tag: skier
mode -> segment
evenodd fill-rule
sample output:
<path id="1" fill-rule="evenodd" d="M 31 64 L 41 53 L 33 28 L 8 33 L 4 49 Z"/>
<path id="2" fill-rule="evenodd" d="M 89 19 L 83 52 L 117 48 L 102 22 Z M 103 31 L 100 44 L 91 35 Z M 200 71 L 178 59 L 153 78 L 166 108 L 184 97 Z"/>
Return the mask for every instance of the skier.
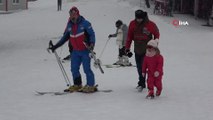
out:
<path id="1" fill-rule="evenodd" d="M 145 81 L 145 77 L 142 76 L 142 69 L 141 65 L 143 62 L 144 57 L 146 52 L 146 46 L 148 42 L 149 41 L 154 38 L 157 42 L 159 39 L 160 34 L 158 28 L 155 23 L 148 19 L 148 17 L 147 12 L 145 12 L 139 9 L 135 11 L 135 19 L 131 21 L 128 30 L 128 34 L 125 48 L 125 52 L 127 55 L 130 51 L 131 44 L 134 39 L 134 45 L 135 59 L 138 73 L 139 77 L 138 85 L 136 88 L 139 90 L 137 91 L 142 91 L 146 86 Z"/>
<path id="2" fill-rule="evenodd" d="M 125 53 L 125 45 L 126 41 L 127 33 L 128 28 L 126 24 L 122 24 L 124 23 L 120 20 L 117 20 L 115 24 L 116 28 L 117 28 L 116 33 L 112 34 L 111 34 L 107 37 L 110 39 L 112 37 L 117 37 L 117 38 L 116 42 L 119 48 L 119 50 L 118 61 L 114 63 L 114 65 L 129 66 L 131 66 L 131 62 L 130 64 L 128 57 Z"/>
<path id="3" fill-rule="evenodd" d="M 97 89 L 95 85 L 95 79 L 93 71 L 91 69 L 90 65 L 91 59 L 89 55 L 89 51 L 85 45 L 85 42 L 90 49 L 94 49 L 95 43 L 95 34 L 91 25 L 89 21 L 88 21 L 82 16 L 81 16 L 77 7 L 72 7 L 69 12 L 70 16 L 70 20 L 68 23 L 66 31 L 65 29 L 65 33 L 63 36 L 57 43 L 57 44 L 49 48 L 53 52 L 59 47 L 63 45 L 65 42 L 69 40 L 73 48 L 73 50 L 71 54 L 71 69 L 73 80 L 74 85 L 71 86 L 63 91 L 68 92 L 81 91 L 84 92 L 93 92 L 97 91 Z M 83 69 L 86 75 L 87 82 L 85 86 L 83 88 L 82 85 L 82 79 L 81 75 L 79 71 L 81 63 L 83 65 Z"/>
<path id="4" fill-rule="evenodd" d="M 142 74 L 144 78 L 147 71 L 148 75 L 147 82 L 148 89 L 148 93 L 147 98 L 149 97 L 154 98 L 154 87 L 158 88 L 157 89 L 156 94 L 156 96 L 160 96 L 161 94 L 162 89 L 162 85 L 163 67 L 163 61 L 164 63 L 163 57 L 160 53 L 160 51 L 158 47 L 158 44 L 156 40 L 151 40 L 147 43 L 146 54 L 144 58 L 144 61 L 142 65 Z"/>
<path id="5" fill-rule="evenodd" d="M 57 0 L 57 5 L 58 11 L 61 11 L 62 7 L 62 0 Z"/>

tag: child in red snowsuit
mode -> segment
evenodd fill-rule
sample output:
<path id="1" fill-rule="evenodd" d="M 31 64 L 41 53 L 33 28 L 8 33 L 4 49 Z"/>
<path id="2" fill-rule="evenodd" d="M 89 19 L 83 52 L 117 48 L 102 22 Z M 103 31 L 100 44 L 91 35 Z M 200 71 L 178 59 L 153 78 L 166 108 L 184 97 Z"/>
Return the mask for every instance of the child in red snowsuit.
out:
<path id="1" fill-rule="evenodd" d="M 147 44 L 146 54 L 144 60 L 143 64 L 142 65 L 142 75 L 145 77 L 146 72 L 148 74 L 147 83 L 148 89 L 148 93 L 147 97 L 155 98 L 154 97 L 154 87 L 158 88 L 157 89 L 155 96 L 160 96 L 162 89 L 162 85 L 163 67 L 163 57 L 160 53 L 160 50 L 158 48 L 158 42 L 155 40 L 150 40 Z"/>

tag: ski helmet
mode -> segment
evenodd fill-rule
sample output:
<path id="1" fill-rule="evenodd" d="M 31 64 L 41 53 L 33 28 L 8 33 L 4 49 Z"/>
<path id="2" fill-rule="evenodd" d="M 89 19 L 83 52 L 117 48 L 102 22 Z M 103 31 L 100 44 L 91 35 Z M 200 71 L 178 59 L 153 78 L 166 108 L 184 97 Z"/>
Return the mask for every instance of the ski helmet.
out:
<path id="1" fill-rule="evenodd" d="M 123 23 L 121 20 L 117 20 L 115 24 L 115 25 L 117 28 L 121 26 Z"/>
<path id="2" fill-rule="evenodd" d="M 69 13 L 72 14 L 70 13 L 75 12 L 78 16 L 80 14 L 78 8 L 74 6 L 70 9 Z"/>
<path id="3" fill-rule="evenodd" d="M 78 8 L 74 6 L 74 7 L 71 8 L 69 12 L 71 21 L 75 23 L 76 23 L 79 16 L 79 12 Z"/>

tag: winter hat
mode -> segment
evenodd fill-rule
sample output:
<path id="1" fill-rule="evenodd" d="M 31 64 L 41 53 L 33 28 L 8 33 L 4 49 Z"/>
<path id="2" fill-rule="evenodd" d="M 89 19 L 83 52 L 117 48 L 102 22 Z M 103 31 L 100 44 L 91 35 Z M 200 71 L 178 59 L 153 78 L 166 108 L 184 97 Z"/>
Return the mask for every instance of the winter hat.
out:
<path id="1" fill-rule="evenodd" d="M 76 12 L 76 15 L 80 16 L 78 15 L 80 15 L 79 11 L 77 7 L 73 6 L 70 10 L 69 12 L 71 15 L 72 12 Z"/>
<path id="2" fill-rule="evenodd" d="M 156 40 L 150 40 L 147 44 L 147 46 L 150 46 L 154 48 L 158 48 L 158 41 Z"/>
<path id="3" fill-rule="evenodd" d="M 145 19 L 147 16 L 147 12 L 143 12 L 145 11 L 138 9 L 140 10 L 136 10 L 135 13 L 135 18 L 141 19 Z"/>
<path id="4" fill-rule="evenodd" d="M 117 26 L 115 27 L 120 27 L 123 23 L 121 20 L 117 20 L 115 24 Z"/>

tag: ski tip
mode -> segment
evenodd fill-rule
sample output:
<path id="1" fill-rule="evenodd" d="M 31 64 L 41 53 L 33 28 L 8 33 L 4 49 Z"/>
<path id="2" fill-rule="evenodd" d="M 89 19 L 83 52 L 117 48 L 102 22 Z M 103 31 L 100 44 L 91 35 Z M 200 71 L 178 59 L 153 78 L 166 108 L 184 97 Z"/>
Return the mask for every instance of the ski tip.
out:
<path id="1" fill-rule="evenodd" d="M 44 93 L 38 91 L 34 91 L 37 93 L 34 94 L 39 95 L 44 95 Z"/>
<path id="2" fill-rule="evenodd" d="M 110 89 L 108 90 L 98 90 L 98 92 L 102 92 L 107 93 L 113 92 L 114 91 Z"/>

